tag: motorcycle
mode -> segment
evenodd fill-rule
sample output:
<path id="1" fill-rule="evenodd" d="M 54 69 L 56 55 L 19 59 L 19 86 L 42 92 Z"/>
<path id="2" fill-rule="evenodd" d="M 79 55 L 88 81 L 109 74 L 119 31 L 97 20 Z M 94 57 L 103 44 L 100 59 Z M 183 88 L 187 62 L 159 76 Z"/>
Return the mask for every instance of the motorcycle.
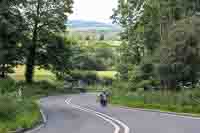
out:
<path id="1" fill-rule="evenodd" d="M 100 100 L 100 103 L 102 107 L 106 107 L 107 105 L 107 100 Z"/>
<path id="2" fill-rule="evenodd" d="M 100 103 L 102 107 L 106 107 L 108 102 L 107 100 L 107 96 L 102 94 L 100 96 Z"/>

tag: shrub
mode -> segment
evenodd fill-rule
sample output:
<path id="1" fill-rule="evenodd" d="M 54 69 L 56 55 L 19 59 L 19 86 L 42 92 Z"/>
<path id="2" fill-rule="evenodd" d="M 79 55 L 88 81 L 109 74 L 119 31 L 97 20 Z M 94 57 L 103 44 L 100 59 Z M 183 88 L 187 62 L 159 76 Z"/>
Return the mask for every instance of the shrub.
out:
<path id="1" fill-rule="evenodd" d="M 193 90 L 192 95 L 196 97 L 199 97 L 200 99 L 200 89 L 199 88 L 195 88 L 197 89 Z"/>
<path id="2" fill-rule="evenodd" d="M 40 82 L 31 83 L 33 84 L 28 84 L 24 82 L 19 82 L 16 84 L 17 88 L 21 87 L 23 92 L 22 91 L 23 95 L 23 96 L 27 97 L 38 96 L 47 96 L 53 93 L 55 93 L 61 90 L 61 88 L 60 90 L 61 84 L 59 84 L 55 83 L 55 84 L 47 82 L 48 81 L 38 81 Z M 62 85 L 62 88 L 64 88 L 64 85 Z"/>
<path id="3" fill-rule="evenodd" d="M 182 112 L 186 113 L 190 113 L 193 112 L 193 107 L 191 106 L 183 106 L 182 108 Z"/>
<path id="4" fill-rule="evenodd" d="M 5 93 L 12 92 L 16 90 L 15 85 L 15 81 L 12 79 L 8 78 L 6 79 L 1 79 L 0 82 L 0 93 L 4 94 Z"/>
<path id="5" fill-rule="evenodd" d="M 72 72 L 72 78 L 75 80 L 82 80 L 89 84 L 92 84 L 96 82 L 99 82 L 100 80 L 95 72 L 85 71 L 76 71 Z"/>
<path id="6" fill-rule="evenodd" d="M 8 133 L 8 129 L 4 127 L 0 127 L 0 133 Z"/>
<path id="7" fill-rule="evenodd" d="M 16 100 L 13 99 L 7 96 L 0 96 L 0 117 L 3 119 L 11 119 L 12 117 L 16 117 L 15 116 L 17 112 L 16 113 L 17 107 L 17 105 Z"/>
<path id="8" fill-rule="evenodd" d="M 144 80 L 140 82 L 136 85 L 136 88 L 145 88 L 143 89 L 147 90 L 152 88 L 152 80 Z"/>
<path id="9" fill-rule="evenodd" d="M 195 113 L 200 113 L 200 105 L 198 106 L 193 107 L 194 114 Z"/>
<path id="10" fill-rule="evenodd" d="M 112 92 L 112 94 L 117 96 L 124 95 L 128 94 L 129 90 L 128 83 L 126 82 L 119 81 L 121 82 L 117 81 L 113 81 L 113 83 L 110 89 Z"/>
<path id="11" fill-rule="evenodd" d="M 34 125 L 40 121 L 37 120 L 39 120 L 41 116 L 40 115 L 39 108 L 37 104 L 30 100 L 25 100 L 27 101 L 24 101 L 20 104 L 24 105 L 19 108 L 18 109 L 18 115 L 16 117 L 16 121 L 21 127 L 26 128 L 30 128 Z"/>

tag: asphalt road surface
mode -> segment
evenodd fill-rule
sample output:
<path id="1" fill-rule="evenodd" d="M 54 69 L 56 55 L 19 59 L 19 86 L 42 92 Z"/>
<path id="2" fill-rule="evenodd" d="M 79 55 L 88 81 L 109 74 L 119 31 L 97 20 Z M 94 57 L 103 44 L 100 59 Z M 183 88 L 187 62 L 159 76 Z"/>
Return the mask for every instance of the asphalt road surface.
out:
<path id="1" fill-rule="evenodd" d="M 109 106 L 105 108 L 101 107 L 96 101 L 96 94 L 81 94 L 77 95 L 63 96 L 58 96 L 45 98 L 41 100 L 42 107 L 44 111 L 47 116 L 48 121 L 45 127 L 31 133 L 200 133 L 200 119 L 196 118 L 180 116 L 172 115 L 163 113 L 142 111 L 141 110 L 127 109 L 116 107 Z"/>

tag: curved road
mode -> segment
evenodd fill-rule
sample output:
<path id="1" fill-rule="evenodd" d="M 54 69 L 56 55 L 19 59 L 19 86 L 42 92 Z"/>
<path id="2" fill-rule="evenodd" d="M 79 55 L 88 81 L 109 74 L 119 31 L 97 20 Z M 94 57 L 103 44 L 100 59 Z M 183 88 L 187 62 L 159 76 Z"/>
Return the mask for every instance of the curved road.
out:
<path id="1" fill-rule="evenodd" d="M 142 111 L 138 110 L 125 109 L 117 107 L 113 107 L 109 106 L 110 107 L 104 108 L 100 107 L 96 102 L 96 94 L 79 94 L 81 95 L 62 96 L 58 96 L 45 98 L 41 100 L 41 104 L 44 111 L 47 116 L 48 121 L 45 127 L 37 131 L 31 133 L 200 133 L 200 118 L 195 118 L 179 116 L 171 115 L 163 113 Z"/>

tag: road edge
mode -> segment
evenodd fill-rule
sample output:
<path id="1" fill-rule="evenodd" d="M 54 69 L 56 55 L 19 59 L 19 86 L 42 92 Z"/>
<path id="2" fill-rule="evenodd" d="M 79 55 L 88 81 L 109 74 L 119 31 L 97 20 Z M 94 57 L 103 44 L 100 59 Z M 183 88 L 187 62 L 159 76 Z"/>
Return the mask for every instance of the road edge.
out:
<path id="1" fill-rule="evenodd" d="M 174 116 L 186 118 L 195 119 L 200 119 L 200 113 L 199 115 L 197 114 L 183 113 L 178 113 L 174 112 L 164 111 L 157 109 L 152 109 L 138 108 L 124 106 L 115 104 L 111 104 L 111 106 L 116 107 L 127 110 L 134 111 L 139 111 L 152 112 L 164 114 Z"/>
<path id="2" fill-rule="evenodd" d="M 47 117 L 44 112 L 44 111 L 40 106 L 40 111 L 39 109 L 42 118 L 41 122 L 35 126 L 31 128 L 25 128 L 27 129 L 24 128 L 13 131 L 8 132 L 10 133 L 32 133 L 39 130 L 44 127 L 45 127 L 45 126 L 47 122 Z"/>
<path id="3" fill-rule="evenodd" d="M 26 133 L 32 133 L 39 130 L 44 127 L 46 126 L 47 122 L 47 116 L 45 114 L 43 109 L 41 108 L 43 107 L 40 107 L 40 111 L 42 118 L 42 122 L 38 125 L 37 126 L 32 128 L 33 129 L 28 129 L 25 131 L 23 132 Z"/>

